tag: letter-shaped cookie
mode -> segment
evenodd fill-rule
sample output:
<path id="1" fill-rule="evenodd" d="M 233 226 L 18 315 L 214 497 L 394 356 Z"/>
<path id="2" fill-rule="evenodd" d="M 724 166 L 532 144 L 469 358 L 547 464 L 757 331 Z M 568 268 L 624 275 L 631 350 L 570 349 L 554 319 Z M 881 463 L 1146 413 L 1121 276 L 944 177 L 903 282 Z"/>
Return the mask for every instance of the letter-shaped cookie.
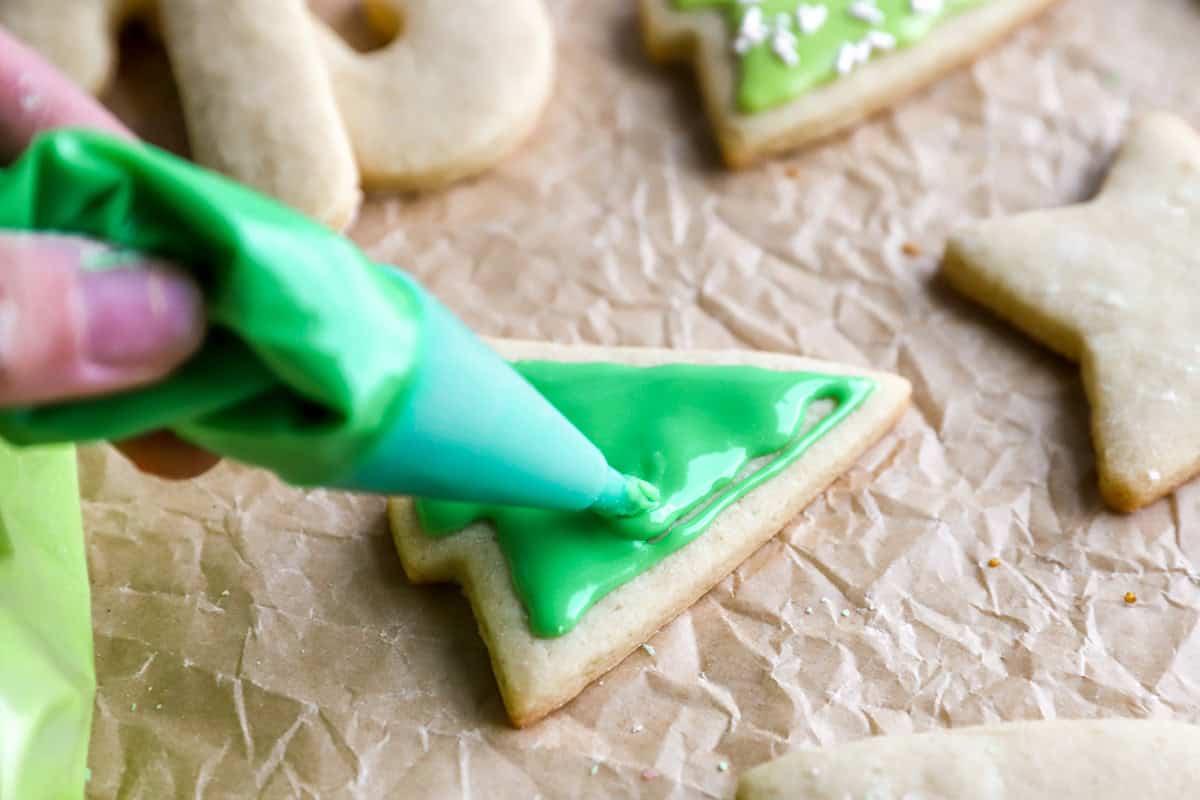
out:
<path id="1" fill-rule="evenodd" d="M 322 26 L 322 50 L 330 69 L 339 106 L 355 150 L 365 186 L 375 188 L 414 189 L 435 187 L 477 173 L 510 153 L 530 133 L 550 93 L 553 70 L 553 30 L 540 0 L 365 0 L 370 20 L 398 20 L 400 36 L 381 51 L 360 55 Z"/>
<path id="2" fill-rule="evenodd" d="M 113 70 L 116 32 L 130 13 L 157 9 L 182 99 L 195 158 L 202 164 L 226 173 L 334 227 L 344 227 L 358 207 L 358 182 L 372 189 L 432 189 L 485 170 L 510 153 L 530 133 L 549 96 L 553 72 L 553 34 L 542 0 L 461 0 L 451 7 L 437 0 L 364 0 L 369 20 L 384 32 L 398 32 L 396 40 L 379 51 L 360 55 L 306 11 L 302 0 L 226 0 L 217 13 L 206 0 L 1 0 L 0 23 L 41 51 L 80 84 L 94 93 L 103 89 Z"/>
<path id="3" fill-rule="evenodd" d="M 153 0 L 1 0 L 0 5 L 0 25 L 41 52 L 65 74 L 89 92 L 98 92 L 106 85 L 112 75 L 116 61 L 116 35 L 121 26 L 130 16 L 146 10 Z"/>
<path id="4" fill-rule="evenodd" d="M 312 22 L 304 0 L 223 0 L 216 14 L 211 0 L 159 0 L 165 42 L 180 91 L 194 158 L 201 164 L 225 173 L 339 230 L 352 220 L 359 203 L 358 176 L 349 139 L 339 117 L 329 77 L 319 52 Z"/>

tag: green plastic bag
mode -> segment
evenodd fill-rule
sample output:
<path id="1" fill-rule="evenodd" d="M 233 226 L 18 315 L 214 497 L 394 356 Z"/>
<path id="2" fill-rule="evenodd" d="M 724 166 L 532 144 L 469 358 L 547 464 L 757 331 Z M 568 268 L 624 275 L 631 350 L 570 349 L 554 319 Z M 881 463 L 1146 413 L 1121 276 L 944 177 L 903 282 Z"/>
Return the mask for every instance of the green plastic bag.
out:
<path id="1" fill-rule="evenodd" d="M 166 381 L 128 393 L 0 412 L 0 436 L 18 445 L 122 439 L 167 428 L 209 451 L 270 468 L 295 485 L 334 484 L 369 451 L 406 403 L 413 376 L 422 310 L 416 286 L 396 269 L 374 263 L 348 241 L 281 204 L 155 148 L 86 131 L 58 130 L 40 134 L 13 165 L 0 171 L 0 229 L 76 234 L 168 259 L 189 270 L 206 292 L 210 330 L 201 351 Z"/>
<path id="2" fill-rule="evenodd" d="M 34 800 L 83 797 L 86 778 L 86 762 L 96 684 L 94 671 L 89 589 L 73 447 L 59 447 L 17 451 L 0 442 L 0 800 Z"/>

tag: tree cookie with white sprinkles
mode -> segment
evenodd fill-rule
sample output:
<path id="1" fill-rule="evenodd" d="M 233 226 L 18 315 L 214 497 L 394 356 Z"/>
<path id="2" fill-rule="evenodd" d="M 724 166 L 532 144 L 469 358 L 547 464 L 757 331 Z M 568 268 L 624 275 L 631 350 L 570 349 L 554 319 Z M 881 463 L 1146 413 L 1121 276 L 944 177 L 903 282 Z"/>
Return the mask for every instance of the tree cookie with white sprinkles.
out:
<path id="1" fill-rule="evenodd" d="M 736 167 L 808 144 L 836 133 L 927 84 L 945 72 L 976 57 L 1008 33 L 1057 1 L 1053 0 L 640 0 L 645 45 L 651 56 L 660 61 L 691 61 L 700 81 L 705 104 L 727 164 Z"/>
<path id="2" fill-rule="evenodd" d="M 1168 494 L 1200 473 L 1200 264 L 1200 136 L 1183 121 L 1161 113 L 1137 120 L 1099 195 L 1089 203 L 978 223 L 952 237 L 941 269 L 950 284 L 1060 354 L 1081 364 L 1084 384 L 1092 410 L 1091 426 L 1103 499 L 1115 510 L 1132 511 Z"/>

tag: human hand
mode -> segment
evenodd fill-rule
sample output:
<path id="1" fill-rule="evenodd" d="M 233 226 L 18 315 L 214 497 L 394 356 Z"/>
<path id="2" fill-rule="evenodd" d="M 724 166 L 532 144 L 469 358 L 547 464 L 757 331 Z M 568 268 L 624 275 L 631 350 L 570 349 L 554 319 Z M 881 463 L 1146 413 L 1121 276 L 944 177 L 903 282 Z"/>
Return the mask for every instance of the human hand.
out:
<path id="1" fill-rule="evenodd" d="M 54 402 L 119 391 L 151 383 L 166 376 L 199 348 L 204 335 L 205 321 L 201 291 L 190 278 L 167 264 L 149 260 L 133 262 L 99 272 L 85 267 L 112 255 L 109 247 L 77 237 L 0 232 L 0 407 Z M 132 138 L 132 134 L 92 98 L 74 86 L 35 53 L 0 28 L 0 164 L 17 156 L 37 133 L 54 127 L 86 127 Z M 141 469 L 168 478 L 189 478 L 208 470 L 218 459 L 163 432 L 120 443 L 118 447 Z"/>

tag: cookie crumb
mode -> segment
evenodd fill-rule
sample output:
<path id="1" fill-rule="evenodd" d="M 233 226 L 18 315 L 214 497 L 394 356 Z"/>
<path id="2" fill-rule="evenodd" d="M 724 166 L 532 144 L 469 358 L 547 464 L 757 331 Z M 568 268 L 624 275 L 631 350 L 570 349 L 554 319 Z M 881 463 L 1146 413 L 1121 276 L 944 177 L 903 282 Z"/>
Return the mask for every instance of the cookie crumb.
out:
<path id="1" fill-rule="evenodd" d="M 911 257 L 918 257 L 923 254 L 923 250 L 916 242 L 907 241 L 902 244 L 901 249 L 904 255 Z"/>
<path id="2" fill-rule="evenodd" d="M 594 776 L 598 774 L 599 768 L 599 764 L 593 764 L 589 770 L 589 776 Z"/>
<path id="3" fill-rule="evenodd" d="M 786 176 L 790 178 L 796 178 L 801 174 L 801 170 L 797 166 L 793 165 L 788 165 L 784 171 Z"/>
<path id="4" fill-rule="evenodd" d="M 986 563 L 989 568 L 995 568 L 999 567 L 1001 563 L 999 559 L 995 557 L 991 557 Z"/>
<path id="5" fill-rule="evenodd" d="M 652 657 L 652 658 L 656 656 L 656 651 L 654 647 L 648 643 L 644 643 L 641 647 L 648 656 Z"/>
<path id="6" fill-rule="evenodd" d="M 654 780 L 659 777 L 659 773 L 653 769 L 645 769 L 641 774 L 641 779 L 644 781 L 650 781 Z"/>
<path id="7" fill-rule="evenodd" d="M 1136 604 L 1138 599 L 1136 593 L 1129 591 L 1125 593 L 1123 598 L 1125 603 L 1131 605 Z"/>
<path id="8" fill-rule="evenodd" d="M 726 761 L 720 761 L 717 766 L 718 771 L 723 772 L 728 771 L 729 767 L 729 763 Z"/>

